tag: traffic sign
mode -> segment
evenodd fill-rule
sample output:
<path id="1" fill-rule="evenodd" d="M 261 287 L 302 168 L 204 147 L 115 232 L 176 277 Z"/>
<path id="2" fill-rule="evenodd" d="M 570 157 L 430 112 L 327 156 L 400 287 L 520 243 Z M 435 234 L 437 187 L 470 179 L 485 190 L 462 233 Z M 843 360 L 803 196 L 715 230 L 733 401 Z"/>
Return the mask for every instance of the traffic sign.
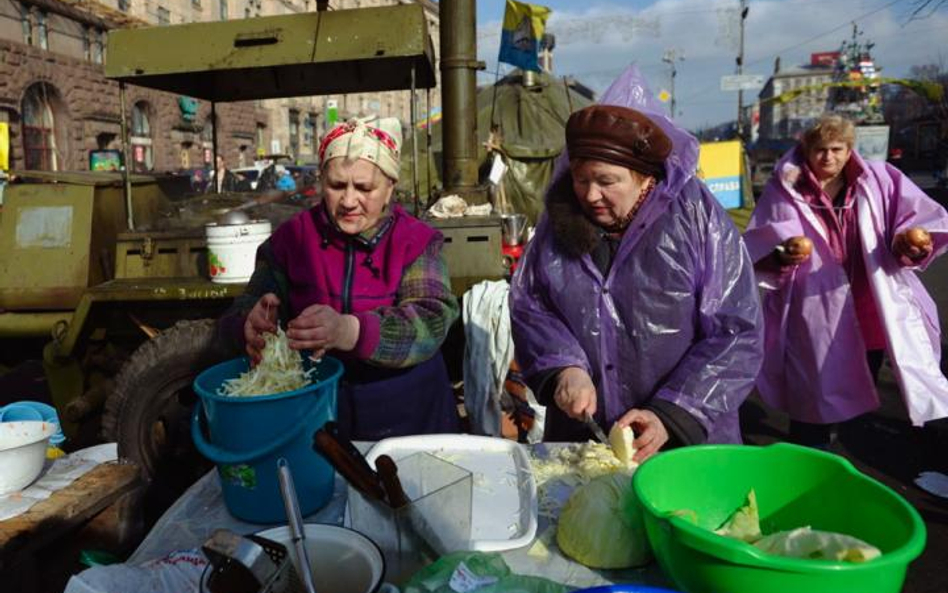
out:
<path id="1" fill-rule="evenodd" d="M 731 91 L 754 90 L 762 88 L 765 83 L 765 77 L 761 75 L 745 74 L 747 75 L 726 75 L 721 77 L 720 82 L 721 91 Z"/>

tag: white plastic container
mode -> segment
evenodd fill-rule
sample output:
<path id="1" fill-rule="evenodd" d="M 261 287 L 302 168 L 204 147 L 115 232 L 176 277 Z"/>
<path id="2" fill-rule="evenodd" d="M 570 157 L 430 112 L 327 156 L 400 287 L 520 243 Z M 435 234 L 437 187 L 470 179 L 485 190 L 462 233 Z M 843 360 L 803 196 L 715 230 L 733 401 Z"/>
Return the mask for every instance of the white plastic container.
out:
<path id="1" fill-rule="evenodd" d="M 254 271 L 256 248 L 269 237 L 272 231 L 272 227 L 270 221 L 250 221 L 243 224 L 224 224 L 210 223 L 206 225 L 206 236 L 208 251 L 209 277 L 213 283 L 243 283 L 248 281 Z"/>
<path id="2" fill-rule="evenodd" d="M 53 434 L 57 432 L 57 426 L 51 423 L 40 421 L 16 421 L 0 423 L 0 495 L 21 490 L 31 484 L 40 474 L 43 468 L 48 443 Z"/>

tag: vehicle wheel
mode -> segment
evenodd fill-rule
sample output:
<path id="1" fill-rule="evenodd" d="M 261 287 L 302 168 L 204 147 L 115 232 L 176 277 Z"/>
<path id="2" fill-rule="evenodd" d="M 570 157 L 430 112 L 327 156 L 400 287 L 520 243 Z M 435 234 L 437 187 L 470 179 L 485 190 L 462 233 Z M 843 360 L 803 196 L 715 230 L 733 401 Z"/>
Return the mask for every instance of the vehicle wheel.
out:
<path id="1" fill-rule="evenodd" d="M 211 465 L 194 448 L 190 435 L 190 415 L 197 400 L 191 386 L 195 376 L 208 367 L 227 358 L 231 354 L 215 344 L 214 320 L 206 320 L 181 321 L 140 346 L 132 355 L 115 378 L 115 386 L 106 403 L 102 424 L 105 437 L 117 442 L 119 457 L 136 462 L 141 468 L 144 485 L 135 505 L 142 514 L 136 518 L 150 525 L 190 485 L 210 469 Z"/>

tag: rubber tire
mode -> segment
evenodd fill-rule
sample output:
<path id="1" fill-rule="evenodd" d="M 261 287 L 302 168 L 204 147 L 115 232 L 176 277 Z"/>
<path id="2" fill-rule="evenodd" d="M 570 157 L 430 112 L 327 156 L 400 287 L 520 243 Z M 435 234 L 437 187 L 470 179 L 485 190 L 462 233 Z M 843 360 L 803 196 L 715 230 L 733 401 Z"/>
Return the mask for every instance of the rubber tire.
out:
<path id="1" fill-rule="evenodd" d="M 115 387 L 106 402 L 102 423 L 105 439 L 117 442 L 119 458 L 132 461 L 140 465 L 143 485 L 137 505 L 143 513 L 138 519 L 149 525 L 194 482 L 213 466 L 196 451 L 191 440 L 189 426 L 190 416 L 197 399 L 191 388 L 194 377 L 209 366 L 236 355 L 221 348 L 216 341 L 214 320 L 204 319 L 193 321 L 180 321 L 143 344 L 134 352 L 115 378 Z"/>

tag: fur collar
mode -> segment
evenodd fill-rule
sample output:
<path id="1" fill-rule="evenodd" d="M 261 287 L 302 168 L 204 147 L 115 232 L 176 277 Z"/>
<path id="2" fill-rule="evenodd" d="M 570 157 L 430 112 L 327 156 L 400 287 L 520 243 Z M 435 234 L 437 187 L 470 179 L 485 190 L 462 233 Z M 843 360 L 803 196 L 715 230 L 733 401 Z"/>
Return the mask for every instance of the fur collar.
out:
<path id="1" fill-rule="evenodd" d="M 598 227 L 586 218 L 580 207 L 573 191 L 571 174 L 567 172 L 553 182 L 548 191 L 546 208 L 549 216 L 555 243 L 571 257 L 580 257 L 593 251 L 601 239 L 601 233 Z"/>

